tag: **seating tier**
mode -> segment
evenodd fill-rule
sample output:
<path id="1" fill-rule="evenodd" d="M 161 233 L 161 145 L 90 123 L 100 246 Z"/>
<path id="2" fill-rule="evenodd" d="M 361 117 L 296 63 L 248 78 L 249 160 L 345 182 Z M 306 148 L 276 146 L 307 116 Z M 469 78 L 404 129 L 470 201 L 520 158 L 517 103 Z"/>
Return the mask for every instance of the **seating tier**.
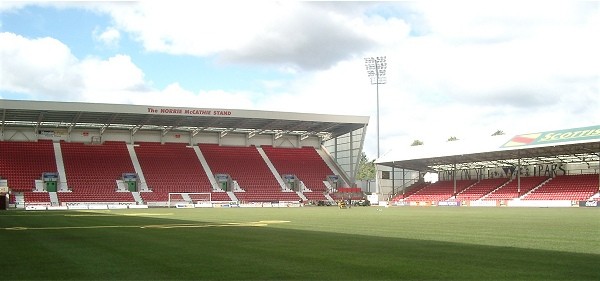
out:
<path id="1" fill-rule="evenodd" d="M 455 195 L 454 188 L 454 181 L 438 181 L 427 186 L 421 189 L 415 193 L 407 197 L 405 200 L 412 201 L 444 201 L 449 199 Z M 474 184 L 477 181 L 471 180 L 456 180 L 456 193 L 459 193 L 468 187 Z"/>
<path id="2" fill-rule="evenodd" d="M 134 148 L 148 186 L 153 192 L 141 192 L 142 199 L 145 201 L 168 201 L 168 193 L 184 193 L 186 192 L 203 193 L 211 192 L 212 188 L 209 180 L 199 161 L 198 157 L 192 147 L 190 147 L 183 143 L 169 143 L 139 142 Z"/>
<path id="3" fill-rule="evenodd" d="M 402 194 L 398 194 L 392 198 L 392 201 L 398 201 L 402 199 L 406 198 L 417 192 L 423 188 L 429 185 L 431 183 L 423 182 L 416 182 L 406 188 L 406 191 Z"/>
<path id="4" fill-rule="evenodd" d="M 229 174 L 239 185 L 246 192 L 235 192 L 236 197 L 241 201 L 256 202 L 281 201 L 297 201 L 300 199 L 295 192 L 282 192 L 279 184 L 255 146 L 246 147 L 232 146 L 221 146 L 214 144 L 199 144 L 200 149 L 214 174 Z"/>
<path id="5" fill-rule="evenodd" d="M 49 193 L 47 192 L 36 192 L 28 191 L 23 193 L 24 197 L 24 200 L 26 204 L 33 203 L 45 203 L 50 204 L 50 200 Z"/>
<path id="6" fill-rule="evenodd" d="M 262 146 L 265 153 L 273 164 L 277 171 L 281 174 L 294 174 L 313 192 L 307 192 L 303 194 L 310 200 L 326 200 L 323 194 L 327 191 L 323 181 L 327 180 L 327 176 L 334 174 L 319 154 L 313 147 L 291 148 L 277 148 L 270 146 Z"/>
<path id="7" fill-rule="evenodd" d="M 509 200 L 513 199 L 518 198 L 522 195 L 527 193 L 533 189 L 538 186 L 543 182 L 549 178 L 541 175 L 536 177 L 520 177 L 520 193 L 518 186 L 519 182 L 517 179 L 513 179 L 503 186 L 484 197 L 484 200 Z"/>
<path id="8" fill-rule="evenodd" d="M 134 202 L 133 196 L 129 192 L 117 193 L 117 185 L 116 181 L 121 179 L 123 173 L 131 173 L 135 171 L 125 143 L 108 141 L 101 144 L 92 144 L 61 142 L 61 148 L 67 181 L 71 192 L 57 192 L 59 202 Z"/>
<path id="9" fill-rule="evenodd" d="M 523 198 L 525 200 L 586 200 L 588 199 L 598 192 L 598 174 L 585 174 L 583 175 L 572 175 L 556 176 Z"/>
<path id="10" fill-rule="evenodd" d="M 484 179 L 471 186 L 456 196 L 456 199 L 462 201 L 467 201 L 476 200 L 481 198 L 492 191 L 496 189 L 502 185 L 508 182 L 510 180 L 507 178 L 497 178 L 495 179 Z"/>
<path id="11" fill-rule="evenodd" d="M 0 178 L 7 180 L 8 185 L 12 190 L 17 192 L 26 191 L 31 191 L 35 189 L 35 180 L 41 179 L 44 172 L 57 172 L 57 169 L 52 141 L 44 140 L 40 140 L 36 142 L 24 142 L 0 141 Z"/>

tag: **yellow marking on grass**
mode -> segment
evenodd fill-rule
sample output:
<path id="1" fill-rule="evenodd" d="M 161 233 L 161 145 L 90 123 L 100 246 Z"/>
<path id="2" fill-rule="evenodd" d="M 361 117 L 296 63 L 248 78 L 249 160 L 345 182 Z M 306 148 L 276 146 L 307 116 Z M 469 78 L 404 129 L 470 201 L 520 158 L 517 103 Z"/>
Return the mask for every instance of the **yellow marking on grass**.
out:
<path id="1" fill-rule="evenodd" d="M 124 214 L 120 214 L 118 215 L 129 216 L 171 216 L 175 214 L 171 213 L 130 213 L 126 213 Z"/>
<path id="2" fill-rule="evenodd" d="M 114 216 L 116 215 L 110 214 L 66 214 L 65 217 L 105 217 Z"/>
<path id="3" fill-rule="evenodd" d="M 106 212 L 106 211 L 99 213 L 89 211 L 85 211 L 84 214 L 67 214 L 63 216 L 74 217 L 96 216 L 100 217 L 105 216 L 141 216 L 145 217 L 160 216 L 171 216 L 174 214 L 172 213 L 126 213 L 122 214 Z"/>
<path id="4" fill-rule="evenodd" d="M 76 229 L 91 229 L 110 228 L 114 228 L 135 227 L 140 227 L 138 226 L 65 226 L 61 227 L 15 227 L 3 228 L 6 230 L 57 230 Z"/>
<path id="5" fill-rule="evenodd" d="M 128 225 L 118 226 L 114 225 L 100 226 L 74 226 L 52 227 L 21 227 L 23 226 L 3 228 L 5 230 L 21 231 L 26 230 L 58 230 L 81 229 L 91 229 L 114 228 L 130 228 L 153 229 L 161 229 L 184 228 L 199 228 L 222 227 L 262 227 L 270 225 L 268 224 L 287 223 L 291 221 L 279 221 L 274 220 L 270 221 L 245 222 L 235 223 L 231 222 L 227 223 L 199 224 L 168 224 L 146 225 Z"/>

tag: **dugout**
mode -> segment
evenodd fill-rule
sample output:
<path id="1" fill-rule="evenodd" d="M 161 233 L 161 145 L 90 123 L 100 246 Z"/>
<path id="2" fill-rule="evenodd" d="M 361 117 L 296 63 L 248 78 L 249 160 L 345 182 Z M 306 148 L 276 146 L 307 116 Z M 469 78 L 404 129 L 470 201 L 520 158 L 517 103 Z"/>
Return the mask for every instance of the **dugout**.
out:
<path id="1" fill-rule="evenodd" d="M 9 188 L 6 186 L 0 186 L 0 210 L 7 210 L 9 205 L 9 201 L 10 195 Z"/>

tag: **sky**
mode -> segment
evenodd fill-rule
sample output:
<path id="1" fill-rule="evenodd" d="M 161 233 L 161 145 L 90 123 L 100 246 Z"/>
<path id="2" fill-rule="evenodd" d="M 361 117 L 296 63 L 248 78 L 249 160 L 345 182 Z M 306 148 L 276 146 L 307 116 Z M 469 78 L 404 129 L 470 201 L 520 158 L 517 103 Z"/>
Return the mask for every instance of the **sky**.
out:
<path id="1" fill-rule="evenodd" d="M 451 137 L 471 140 L 489 136 L 499 129 L 509 135 L 600 125 L 600 1 L 418 1 L 414 2 L 276 1 L 148 1 L 80 1 L 0 1 L 0 99 L 58 101 L 280 111 L 370 116 L 364 150 L 370 160 L 377 157 L 377 107 L 379 111 L 380 155 L 408 146 L 417 138 L 426 145 L 444 142 Z M 364 58 L 386 56 L 386 84 L 379 85 L 379 104 L 376 86 L 370 83 Z"/>

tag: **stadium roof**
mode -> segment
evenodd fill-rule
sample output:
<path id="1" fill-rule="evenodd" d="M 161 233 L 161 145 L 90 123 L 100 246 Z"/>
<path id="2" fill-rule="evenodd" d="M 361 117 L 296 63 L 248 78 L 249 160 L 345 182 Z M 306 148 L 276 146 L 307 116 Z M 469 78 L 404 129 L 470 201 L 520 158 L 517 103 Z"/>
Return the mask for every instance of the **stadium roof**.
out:
<path id="1" fill-rule="evenodd" d="M 170 107 L 139 105 L 105 104 L 70 102 L 0 100 L 0 132 L 9 127 L 15 127 L 56 128 L 64 128 L 69 131 L 80 128 L 93 129 L 99 129 L 102 133 L 107 129 L 124 129 L 131 130 L 133 134 L 140 130 L 159 130 L 165 133 L 171 131 L 186 131 L 194 134 L 204 131 L 226 134 L 230 132 L 245 133 L 253 136 L 258 134 L 289 135 L 299 135 L 303 137 L 320 136 L 325 140 L 345 134 L 364 127 L 368 124 L 369 116 L 334 115 L 234 109 Z"/>
<path id="2" fill-rule="evenodd" d="M 378 159 L 376 163 L 381 165 L 418 171 L 441 171 L 459 169 L 490 168 L 523 165 L 533 165 L 545 163 L 573 163 L 600 164 L 600 125 L 587 127 L 518 135 L 510 138 L 503 135 L 475 141 L 458 140 L 437 144 L 413 146 L 409 146 L 394 150 Z"/>

